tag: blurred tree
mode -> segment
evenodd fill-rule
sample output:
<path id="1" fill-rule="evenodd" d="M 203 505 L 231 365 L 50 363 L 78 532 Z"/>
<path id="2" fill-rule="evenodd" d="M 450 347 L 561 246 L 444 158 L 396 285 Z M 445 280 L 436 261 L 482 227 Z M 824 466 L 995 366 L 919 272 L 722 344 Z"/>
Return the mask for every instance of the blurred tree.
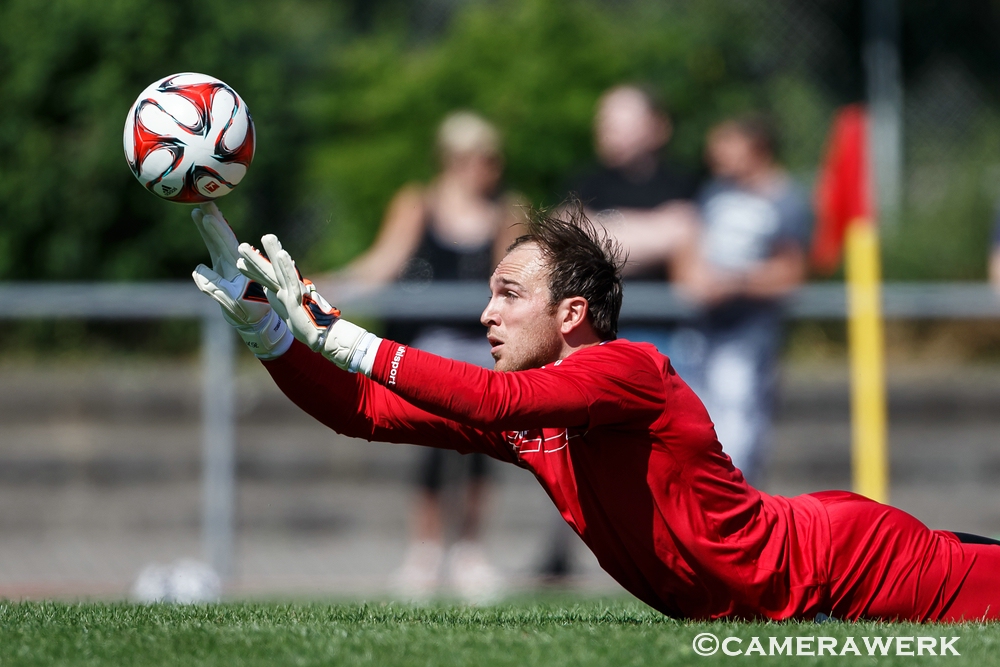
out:
<path id="1" fill-rule="evenodd" d="M 281 233 L 293 250 L 319 238 L 307 263 L 325 267 L 345 262 L 370 242 L 389 196 L 405 181 L 428 178 L 434 172 L 433 133 L 438 121 L 454 107 L 471 107 L 496 121 L 505 132 L 511 184 L 537 202 L 554 202 L 566 177 L 592 158 L 590 127 L 594 102 L 604 88 L 625 80 L 641 81 L 661 90 L 679 120 L 674 149 L 681 160 L 697 165 L 704 129 L 721 115 L 757 106 L 770 106 L 810 138 L 824 107 L 822 96 L 801 77 L 787 76 L 771 87 L 757 85 L 765 71 L 752 26 L 760 24 L 762 12 L 719 0 L 691 3 L 512 1 L 457 3 L 446 0 L 420 0 L 421 13 L 396 0 L 331 4 L 316 0 L 209 2 L 117 0 L 97 4 L 81 0 L 9 0 L 0 6 L 0 222 L 0 279 L 142 279 L 183 276 L 205 255 L 182 207 L 157 200 L 134 182 L 121 155 L 120 136 L 125 110 L 146 84 L 174 71 L 201 71 L 224 79 L 241 93 L 253 113 L 258 133 L 257 156 L 246 181 L 222 203 L 242 237 L 255 238 L 264 229 Z M 795 141 L 797 161 L 809 163 L 819 151 L 816 141 Z M 794 113 L 781 113 L 785 99 L 795 100 Z"/>
<path id="2" fill-rule="evenodd" d="M 202 71 L 231 83 L 249 104 L 258 132 L 257 158 L 246 179 L 222 204 L 241 236 L 252 239 L 265 230 L 278 232 L 295 253 L 309 246 L 306 269 L 340 265 L 369 244 L 392 192 L 408 181 L 428 179 L 434 172 L 433 131 L 442 117 L 456 107 L 473 108 L 496 122 L 505 133 L 509 184 L 537 203 L 555 203 L 568 176 L 592 159 L 590 128 L 594 102 L 606 87 L 622 81 L 639 81 L 661 91 L 677 118 L 673 157 L 697 169 L 705 129 L 721 117 L 754 108 L 770 109 L 784 130 L 784 157 L 794 171 L 807 177 L 816 165 L 833 106 L 860 96 L 860 2 L 765 0 L 758 2 L 659 0 L 303 0 L 224 2 L 220 0 L 5 0 L 0 3 L 0 279 L 124 279 L 183 278 L 205 253 L 183 207 L 158 200 L 134 182 L 121 153 L 121 132 L 125 111 L 145 85 L 173 71 Z M 999 105 L 981 82 L 995 72 L 997 10 L 985 0 L 954 8 L 940 0 L 924 0 L 904 5 L 904 63 L 919 123 L 907 118 L 909 136 L 924 138 L 908 152 L 908 160 L 951 165 L 939 179 L 931 171 L 907 169 L 935 187 L 910 187 L 909 231 L 887 245 L 889 276 L 981 276 L 992 191 L 982 176 L 1000 145 L 991 124 Z M 957 88 L 950 73 L 963 67 L 940 68 L 940 53 L 968 64 L 969 84 Z M 956 115 L 971 98 L 980 111 Z M 950 104 L 941 104 L 941 90 L 953 92 Z M 938 245 L 944 224 L 949 242 Z"/>
<path id="3" fill-rule="evenodd" d="M 0 279 L 135 279 L 185 276 L 205 253 L 188 217 L 188 208 L 159 200 L 138 186 L 124 160 L 120 141 L 125 115 L 134 98 L 148 83 L 176 71 L 200 71 L 219 77 L 238 89 L 256 120 L 258 138 L 256 160 L 241 188 L 222 203 L 241 232 L 253 236 L 260 230 L 282 225 L 295 205 L 291 195 L 309 142 L 292 103 L 296 90 L 312 74 L 317 52 L 342 39 L 338 18 L 323 1 L 297 0 L 275 3 L 259 0 L 231 3 L 184 0 L 112 0 L 96 3 L 85 0 L 6 0 L 0 8 Z"/>

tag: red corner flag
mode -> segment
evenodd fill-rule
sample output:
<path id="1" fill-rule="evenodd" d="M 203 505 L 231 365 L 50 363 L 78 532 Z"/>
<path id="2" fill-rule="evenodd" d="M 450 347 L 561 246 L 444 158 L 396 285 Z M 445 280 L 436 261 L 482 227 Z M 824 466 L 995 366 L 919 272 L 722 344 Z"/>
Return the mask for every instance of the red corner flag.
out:
<path id="1" fill-rule="evenodd" d="M 831 273 L 839 266 L 847 226 L 853 223 L 871 224 L 873 220 L 874 196 L 870 188 L 867 145 L 867 113 L 861 105 L 850 105 L 841 109 L 834 120 L 824 161 L 817 181 L 816 198 L 817 222 L 811 254 L 812 263 L 820 272 Z"/>

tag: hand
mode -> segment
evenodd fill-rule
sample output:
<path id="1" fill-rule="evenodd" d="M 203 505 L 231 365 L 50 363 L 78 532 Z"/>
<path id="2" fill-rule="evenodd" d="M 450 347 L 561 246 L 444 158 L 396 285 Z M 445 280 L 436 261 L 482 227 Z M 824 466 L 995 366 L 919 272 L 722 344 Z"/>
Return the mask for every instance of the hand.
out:
<path id="1" fill-rule="evenodd" d="M 249 244 L 243 243 L 238 246 L 239 257 L 236 262 L 237 269 L 247 278 L 263 286 L 265 296 L 271 306 L 281 319 L 286 321 L 290 318 L 284 303 L 274 296 L 280 288 L 273 265 L 267 256 Z M 340 316 L 340 310 L 331 306 L 318 292 L 315 286 L 310 280 L 302 278 L 301 274 L 296 267 L 295 272 L 302 285 L 303 299 L 311 304 L 311 308 L 316 311 L 316 316 L 321 318 L 325 315 Z M 274 238 L 278 248 L 282 248 L 273 235 L 268 235 Z"/>
<path id="2" fill-rule="evenodd" d="M 285 352 L 291 344 L 293 337 L 282 320 L 272 309 L 261 285 L 248 279 L 240 273 L 236 265 L 238 258 L 238 242 L 235 235 L 214 203 L 208 203 L 192 210 L 192 218 L 208 249 L 212 263 L 211 269 L 202 264 L 197 267 L 192 275 L 197 287 L 217 301 L 222 308 L 224 317 L 237 331 L 249 349 L 259 358 L 266 359 L 275 358 Z"/>
<path id="3" fill-rule="evenodd" d="M 344 370 L 370 374 L 381 339 L 360 327 L 341 319 L 339 310 L 331 306 L 317 291 L 310 281 L 302 280 L 290 256 L 274 235 L 266 235 L 261 239 L 267 257 L 247 244 L 239 245 L 240 260 L 237 265 L 246 277 L 260 280 L 265 287 L 265 294 L 272 307 L 286 322 L 293 335 L 314 351 L 318 352 Z"/>

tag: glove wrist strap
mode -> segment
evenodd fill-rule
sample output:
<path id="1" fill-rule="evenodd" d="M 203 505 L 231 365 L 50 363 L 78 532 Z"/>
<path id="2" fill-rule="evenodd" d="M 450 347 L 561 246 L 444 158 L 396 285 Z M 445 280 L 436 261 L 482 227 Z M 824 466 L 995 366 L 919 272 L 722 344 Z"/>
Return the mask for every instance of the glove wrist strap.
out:
<path id="1" fill-rule="evenodd" d="M 352 353 L 349 364 L 349 370 L 352 372 L 360 372 L 367 376 L 370 376 L 374 361 L 381 339 L 370 332 L 365 332 Z"/>
<path id="2" fill-rule="evenodd" d="M 257 358 L 265 360 L 275 359 L 285 353 L 291 346 L 294 336 L 285 323 L 277 315 L 273 310 L 269 310 L 266 316 L 254 324 L 238 325 L 234 323 L 234 326 L 247 347 L 254 353 Z"/>
<path id="3" fill-rule="evenodd" d="M 372 372 L 377 354 L 383 339 L 374 335 L 374 339 L 367 348 L 363 355 L 359 364 L 359 371 L 370 378 Z"/>
<path id="4" fill-rule="evenodd" d="M 381 338 L 348 321 L 339 318 L 317 337 L 317 345 L 320 349 L 321 354 L 342 369 L 353 373 L 362 372 L 368 375 L 374 362 L 374 357 L 369 358 L 369 350 L 374 356 Z"/>

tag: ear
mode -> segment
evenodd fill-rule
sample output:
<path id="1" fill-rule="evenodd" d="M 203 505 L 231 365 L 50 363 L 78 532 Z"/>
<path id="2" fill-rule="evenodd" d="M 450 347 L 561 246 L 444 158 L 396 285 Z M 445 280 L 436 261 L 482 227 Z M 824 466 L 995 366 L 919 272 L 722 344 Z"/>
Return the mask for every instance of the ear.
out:
<path id="1" fill-rule="evenodd" d="M 586 299 L 582 297 L 569 297 L 562 300 L 557 309 L 557 316 L 560 328 L 560 332 L 565 336 L 570 334 L 577 330 L 582 326 L 588 324 L 589 305 Z"/>

